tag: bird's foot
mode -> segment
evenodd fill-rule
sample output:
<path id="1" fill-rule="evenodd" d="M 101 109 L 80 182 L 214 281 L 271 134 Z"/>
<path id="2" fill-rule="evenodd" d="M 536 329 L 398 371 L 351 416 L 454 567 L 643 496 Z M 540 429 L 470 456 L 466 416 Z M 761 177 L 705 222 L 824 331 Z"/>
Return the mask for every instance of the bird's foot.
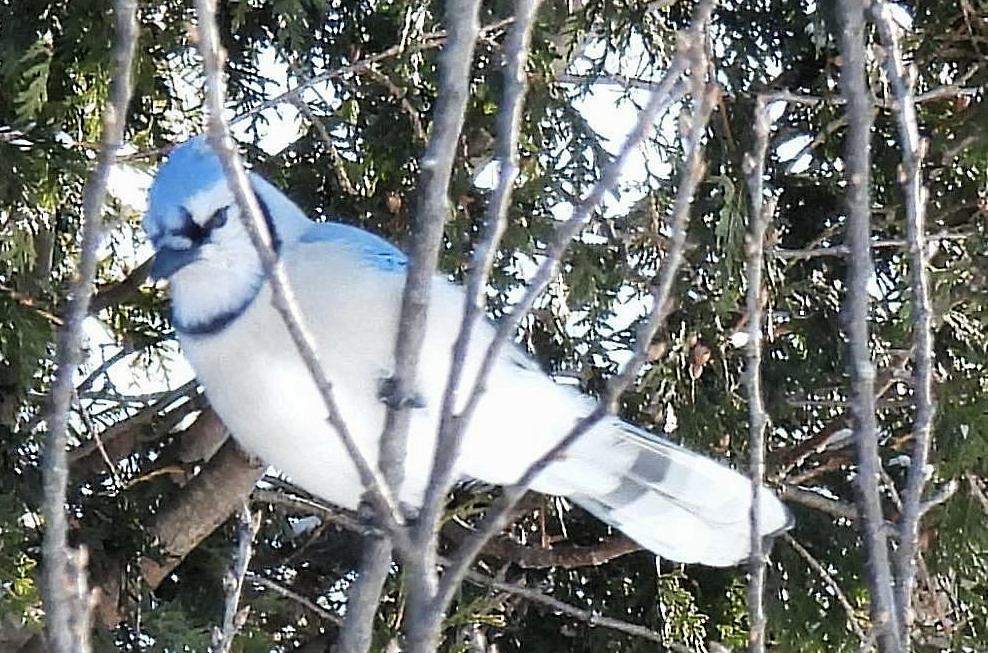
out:
<path id="1" fill-rule="evenodd" d="M 399 396 L 399 390 L 393 376 L 389 376 L 380 378 L 378 385 L 378 398 L 387 405 L 395 409 L 404 409 L 409 408 L 416 409 L 425 407 L 425 402 L 420 394 L 414 393 L 403 396 Z"/>

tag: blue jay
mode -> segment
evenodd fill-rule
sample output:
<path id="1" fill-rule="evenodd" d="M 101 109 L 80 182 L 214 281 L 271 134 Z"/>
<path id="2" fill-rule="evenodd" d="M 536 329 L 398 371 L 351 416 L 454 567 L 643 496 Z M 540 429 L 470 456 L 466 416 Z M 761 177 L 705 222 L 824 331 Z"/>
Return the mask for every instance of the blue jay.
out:
<path id="1" fill-rule="evenodd" d="M 144 227 L 156 251 L 151 275 L 170 280 L 172 325 L 212 405 L 235 437 L 245 447 L 311 493 L 343 508 L 356 509 L 364 490 L 340 439 L 326 421 L 326 408 L 270 300 L 271 291 L 217 156 L 201 136 L 176 148 L 158 172 L 151 188 Z M 615 417 L 606 419 L 582 437 L 535 479 L 533 490 L 566 497 L 657 554 L 677 561 L 727 567 L 745 559 L 749 551 L 750 482 L 746 477 L 702 455 L 691 452 Z M 258 174 L 250 174 L 250 182 L 333 386 L 343 419 L 367 458 L 375 465 L 386 409 L 380 398 L 380 384 L 390 376 L 407 260 L 401 251 L 378 236 L 348 225 L 312 222 L 292 201 Z M 594 408 L 593 402 L 573 388 L 554 383 L 519 347 L 507 347 L 493 368 L 486 393 L 468 426 L 456 467 L 459 477 L 498 485 L 510 484 Z M 465 297 L 463 290 L 437 274 L 417 383 L 420 401 L 413 413 L 400 502 L 420 506 L 430 474 L 442 396 Z M 776 497 L 766 490 L 759 510 L 765 536 L 790 527 L 790 514 Z M 463 377 L 471 380 L 496 329 L 490 321 L 479 321 Z"/>

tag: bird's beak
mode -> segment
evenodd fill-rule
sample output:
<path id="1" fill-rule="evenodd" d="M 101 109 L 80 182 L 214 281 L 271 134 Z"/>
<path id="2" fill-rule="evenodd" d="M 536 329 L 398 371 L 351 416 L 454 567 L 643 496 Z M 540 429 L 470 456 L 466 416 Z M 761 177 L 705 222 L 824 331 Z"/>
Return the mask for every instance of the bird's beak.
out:
<path id="1" fill-rule="evenodd" d="M 198 259 L 198 252 L 196 248 L 180 249 L 175 249 L 164 247 L 157 251 L 154 257 L 150 273 L 151 279 L 167 279 L 184 267 Z"/>

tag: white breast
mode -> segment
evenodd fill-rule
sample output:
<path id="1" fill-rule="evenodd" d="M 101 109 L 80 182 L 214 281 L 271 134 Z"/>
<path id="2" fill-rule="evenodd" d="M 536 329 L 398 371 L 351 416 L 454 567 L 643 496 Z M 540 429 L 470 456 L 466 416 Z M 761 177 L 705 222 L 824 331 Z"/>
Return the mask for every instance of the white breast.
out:
<path id="1" fill-rule="evenodd" d="M 356 470 L 335 432 L 325 423 L 326 410 L 279 317 L 270 305 L 270 290 L 265 286 L 246 313 L 216 336 L 182 338 L 183 347 L 218 414 L 245 448 L 286 474 L 307 491 L 343 507 L 355 509 L 363 492 Z M 285 254 L 285 262 L 308 326 L 314 336 L 344 420 L 367 459 L 376 464 L 379 438 L 384 424 L 384 406 L 378 398 L 379 383 L 390 375 L 403 276 L 367 265 L 338 243 L 316 243 L 298 246 Z M 471 424 L 458 467 L 462 474 L 500 485 L 516 480 L 530 462 L 553 445 L 591 405 L 570 389 L 559 387 L 539 371 L 523 368 L 505 358 L 494 371 L 487 394 Z M 415 410 L 409 437 L 406 479 L 400 500 L 411 505 L 419 504 L 430 473 L 440 403 L 462 309 L 463 291 L 437 278 L 419 376 L 424 407 Z M 494 330 L 486 322 L 480 325 L 468 367 L 473 371 Z"/>

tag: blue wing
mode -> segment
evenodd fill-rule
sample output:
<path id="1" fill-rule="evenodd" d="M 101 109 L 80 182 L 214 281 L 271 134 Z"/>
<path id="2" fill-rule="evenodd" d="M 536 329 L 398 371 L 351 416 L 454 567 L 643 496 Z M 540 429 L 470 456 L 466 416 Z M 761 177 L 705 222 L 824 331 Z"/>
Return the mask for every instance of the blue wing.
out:
<path id="1" fill-rule="evenodd" d="M 407 265 L 407 257 L 403 252 L 383 238 L 357 227 L 336 223 L 315 223 L 300 237 L 300 242 L 305 243 L 328 242 L 339 242 L 355 249 L 370 264 L 383 270 L 392 271 L 404 270 Z"/>

